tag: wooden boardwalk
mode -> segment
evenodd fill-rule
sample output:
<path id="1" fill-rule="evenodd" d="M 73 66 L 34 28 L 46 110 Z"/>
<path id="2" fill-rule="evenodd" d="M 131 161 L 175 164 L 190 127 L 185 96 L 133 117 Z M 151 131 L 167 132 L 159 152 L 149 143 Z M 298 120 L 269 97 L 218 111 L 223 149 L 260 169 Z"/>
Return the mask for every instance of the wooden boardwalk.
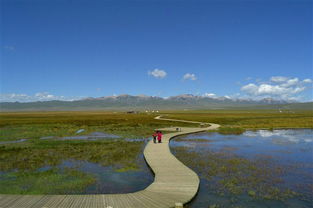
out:
<path id="1" fill-rule="evenodd" d="M 184 204 L 190 201 L 197 193 L 199 186 L 199 176 L 173 156 L 170 151 L 169 146 L 170 139 L 176 136 L 215 129 L 220 126 L 216 124 L 211 124 L 211 126 L 206 128 L 193 128 L 181 127 L 179 132 L 175 132 L 163 135 L 162 143 L 154 144 L 151 140 L 147 145 L 144 151 L 144 154 L 146 161 L 151 168 L 155 175 L 154 182 L 145 189 L 137 192 L 124 194 L 107 194 L 85 195 L 0 195 L 0 208 L 6 208 L 10 207 L 19 208 L 164 208 L 175 207 L 176 202 Z M 176 131 L 176 127 L 161 129 L 164 130 Z M 156 119 L 165 120 L 172 120 L 170 119 L 164 119 L 160 117 L 156 117 Z M 181 122 L 200 123 L 202 122 L 198 122 L 183 121 Z M 174 120 L 178 121 L 182 120 Z"/>

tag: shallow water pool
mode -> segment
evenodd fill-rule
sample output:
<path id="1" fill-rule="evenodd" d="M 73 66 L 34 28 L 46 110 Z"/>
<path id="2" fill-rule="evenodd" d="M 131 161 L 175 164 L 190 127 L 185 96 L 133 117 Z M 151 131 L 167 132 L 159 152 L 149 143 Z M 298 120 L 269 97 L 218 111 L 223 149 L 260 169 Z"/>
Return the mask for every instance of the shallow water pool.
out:
<path id="1" fill-rule="evenodd" d="M 140 165 L 138 169 L 131 169 L 121 170 L 114 168 L 110 166 L 102 166 L 98 164 L 85 161 L 70 160 L 66 160 L 59 166 L 61 169 L 68 168 L 72 168 L 88 174 L 92 174 L 96 179 L 94 183 L 85 188 L 81 194 L 110 194 L 129 193 L 139 191 L 144 189 L 152 183 L 154 178 L 150 170 L 144 163 L 143 155 L 140 155 L 139 162 Z"/>
<path id="2" fill-rule="evenodd" d="M 171 141 L 170 145 L 173 153 L 183 162 L 194 170 L 200 176 L 201 180 L 199 193 L 196 197 L 188 206 L 191 207 L 206 207 L 210 206 L 223 207 L 312 207 L 313 193 L 313 129 L 289 129 L 287 130 L 276 130 L 270 131 L 266 130 L 252 131 L 248 131 L 241 135 L 223 135 L 216 133 L 201 133 L 177 137 Z"/>

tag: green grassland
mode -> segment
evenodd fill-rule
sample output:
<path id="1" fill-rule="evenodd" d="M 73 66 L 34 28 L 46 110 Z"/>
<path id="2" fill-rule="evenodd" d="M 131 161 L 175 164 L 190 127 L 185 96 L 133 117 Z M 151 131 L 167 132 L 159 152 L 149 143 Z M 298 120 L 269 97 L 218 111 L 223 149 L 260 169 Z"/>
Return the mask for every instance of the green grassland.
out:
<path id="1" fill-rule="evenodd" d="M 310 110 L 302 111 L 304 110 L 286 111 L 280 112 L 277 110 L 213 110 L 208 111 L 194 111 L 166 112 L 167 118 L 181 119 L 188 120 L 207 122 L 220 124 L 223 127 L 227 127 L 247 129 L 263 129 L 286 128 L 313 128 L 313 110 L 309 111 Z"/>
<path id="2" fill-rule="evenodd" d="M 128 142 L 122 139 L 117 140 L 89 141 L 51 141 L 39 140 L 24 144 L 13 144 L 0 146 L 0 172 L 7 174 L 0 174 L 0 193 L 9 194 L 65 194 L 82 193 L 87 186 L 95 183 L 95 176 L 89 173 L 82 172 L 75 168 L 59 168 L 64 160 L 68 160 L 83 161 L 100 164 L 102 166 L 107 166 L 112 167 L 118 171 L 125 170 L 137 170 L 139 165 L 137 160 L 142 151 L 144 142 Z"/>
<path id="3" fill-rule="evenodd" d="M 1 189 L 0 193 L 7 194 L 74 194 L 83 191 L 85 187 L 95 182 L 95 179 L 92 175 L 81 172 L 74 169 L 67 168 L 61 172 L 58 169 L 54 168 L 49 170 L 44 171 L 24 172 L 12 172 L 1 177 L 0 184 Z"/>
<path id="4" fill-rule="evenodd" d="M 32 139 L 37 139 L 43 136 L 67 136 L 74 135 L 78 129 L 83 129 L 87 130 L 82 134 L 87 134 L 91 132 L 98 131 L 115 134 L 129 138 L 149 137 L 154 129 L 159 128 L 173 126 L 195 126 L 195 124 L 190 124 L 178 122 L 155 120 L 156 114 L 147 114 L 143 113 L 135 114 L 129 114 L 118 112 L 28 112 L 23 113 L 0 113 L 0 141 L 25 138 Z M 162 112 L 161 114 L 168 118 L 170 118 L 208 122 L 220 124 L 225 127 L 234 127 L 246 129 L 273 128 L 313 128 L 313 111 L 288 111 L 281 113 L 275 110 L 211 110 L 209 111 L 172 111 Z"/>
<path id="5" fill-rule="evenodd" d="M 184 126 L 193 126 L 185 123 L 166 121 L 156 120 L 153 118 L 157 115 L 151 114 L 132 114 L 108 112 L 28 112 L 26 113 L 0 113 L 0 141 L 9 140 L 14 140 L 23 138 L 30 139 L 37 139 L 44 136 L 55 136 L 60 137 L 74 135 L 77 130 L 82 129 L 86 130 L 80 135 L 86 135 L 92 132 L 97 131 L 115 134 L 118 135 L 129 138 L 141 138 L 150 136 L 156 128 L 168 127 L 177 125 Z"/>
<path id="6" fill-rule="evenodd" d="M 150 137 L 155 128 L 167 127 L 173 125 L 178 125 L 190 126 L 190 124 L 184 124 L 167 121 L 154 120 L 155 115 L 143 114 L 133 114 L 106 112 L 33 112 L 31 113 L 4 113 L 0 114 L 0 142 L 9 141 L 15 141 L 21 139 L 27 139 L 26 142 L 5 144 L 0 145 L 0 193 L 7 194 L 64 194 L 83 193 L 85 188 L 91 184 L 95 183 L 95 176 L 89 173 L 85 173 L 76 168 L 60 168 L 61 163 L 66 160 L 85 161 L 98 164 L 104 167 L 113 167 L 117 172 L 136 171 L 140 166 L 138 158 L 142 153 L 145 143 L 144 141 L 127 141 L 123 138 L 145 138 Z M 75 136 L 78 129 L 84 129 L 86 130 L 78 135 L 87 135 L 94 131 L 109 133 L 121 136 L 121 139 L 83 140 L 59 140 L 58 137 L 69 136 Z M 56 139 L 40 139 L 40 137 L 52 136 Z"/>
<path id="7" fill-rule="evenodd" d="M 103 166 L 111 166 L 117 171 L 124 171 L 135 170 L 139 167 L 138 158 L 146 144 L 142 141 L 136 142 L 126 141 L 124 138 L 148 138 L 156 128 L 175 126 L 197 126 L 199 125 L 178 122 L 155 120 L 156 114 L 149 114 L 145 113 L 131 114 L 119 112 L 91 112 L 20 112 L 0 113 L 0 142 L 27 139 L 25 142 L 5 144 L 0 145 L 0 193 L 23 194 L 58 194 L 83 192 L 84 188 L 95 182 L 94 176 L 75 169 L 59 169 L 59 165 L 65 160 L 70 159 L 97 163 Z M 223 110 L 215 111 L 169 111 L 160 113 L 167 118 L 172 118 L 222 124 L 221 133 L 241 134 L 245 129 L 272 128 L 313 128 L 313 111 L 280 112 L 269 110 L 231 110 Z M 92 141 L 84 140 L 72 140 L 68 141 L 58 140 L 57 137 L 74 136 L 79 129 L 86 129 L 78 135 L 87 135 L 92 132 L 103 132 L 118 135 L 122 138 Z M 56 139 L 43 140 L 39 138 L 50 136 L 56 137 Z M 40 170 L 44 167 L 51 167 L 47 170 Z M 50 184 L 45 187 L 45 183 Z"/>

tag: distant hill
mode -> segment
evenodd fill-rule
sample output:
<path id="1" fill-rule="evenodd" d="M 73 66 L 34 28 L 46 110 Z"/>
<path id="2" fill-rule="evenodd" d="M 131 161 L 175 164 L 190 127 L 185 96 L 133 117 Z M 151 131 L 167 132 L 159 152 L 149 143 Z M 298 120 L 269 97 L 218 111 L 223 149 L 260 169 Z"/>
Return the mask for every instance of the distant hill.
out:
<path id="1" fill-rule="evenodd" d="M 137 96 L 127 95 L 112 96 L 93 98 L 86 98 L 81 100 L 69 101 L 49 101 L 29 102 L 25 103 L 19 102 L 4 102 L 0 103 L 0 110 L 3 111 L 43 111 L 41 110 L 49 111 L 94 110 L 151 110 L 198 109 L 218 109 L 241 108 L 250 108 L 269 109 L 273 108 L 277 109 L 281 108 L 286 109 L 312 109 L 312 102 L 308 103 L 290 103 L 283 101 L 279 101 L 268 98 L 259 101 L 243 99 L 232 99 L 225 97 L 212 98 L 212 97 L 197 96 L 189 94 L 180 95 L 164 98 L 152 96 L 141 95 Z"/>

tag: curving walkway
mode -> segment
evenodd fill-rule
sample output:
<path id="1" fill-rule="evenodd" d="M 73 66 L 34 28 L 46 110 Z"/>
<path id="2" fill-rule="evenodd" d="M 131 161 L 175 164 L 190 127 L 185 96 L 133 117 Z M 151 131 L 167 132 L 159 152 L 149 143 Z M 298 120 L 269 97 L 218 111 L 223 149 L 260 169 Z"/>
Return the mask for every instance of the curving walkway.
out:
<path id="1" fill-rule="evenodd" d="M 180 131 L 176 132 L 176 127 L 159 129 L 165 131 L 175 131 L 164 135 L 160 144 L 154 144 L 151 140 L 147 145 L 144 151 L 145 160 L 151 168 L 155 175 L 155 179 L 153 183 L 145 189 L 134 193 L 122 194 L 108 194 L 86 195 L 0 195 L 0 208 L 14 207 L 15 208 L 61 208 L 147 208 L 162 208 L 175 207 L 176 203 L 184 204 L 190 201 L 197 193 L 199 186 L 199 179 L 197 174 L 183 164 L 172 155 L 169 148 L 169 141 L 174 137 L 180 135 L 216 129 L 220 126 L 219 125 L 210 123 L 211 126 L 206 128 L 197 128 L 179 127 Z M 164 120 L 185 122 L 202 124 L 202 122 L 189 121 L 172 119 L 166 119 L 159 116 L 154 119 Z"/>

